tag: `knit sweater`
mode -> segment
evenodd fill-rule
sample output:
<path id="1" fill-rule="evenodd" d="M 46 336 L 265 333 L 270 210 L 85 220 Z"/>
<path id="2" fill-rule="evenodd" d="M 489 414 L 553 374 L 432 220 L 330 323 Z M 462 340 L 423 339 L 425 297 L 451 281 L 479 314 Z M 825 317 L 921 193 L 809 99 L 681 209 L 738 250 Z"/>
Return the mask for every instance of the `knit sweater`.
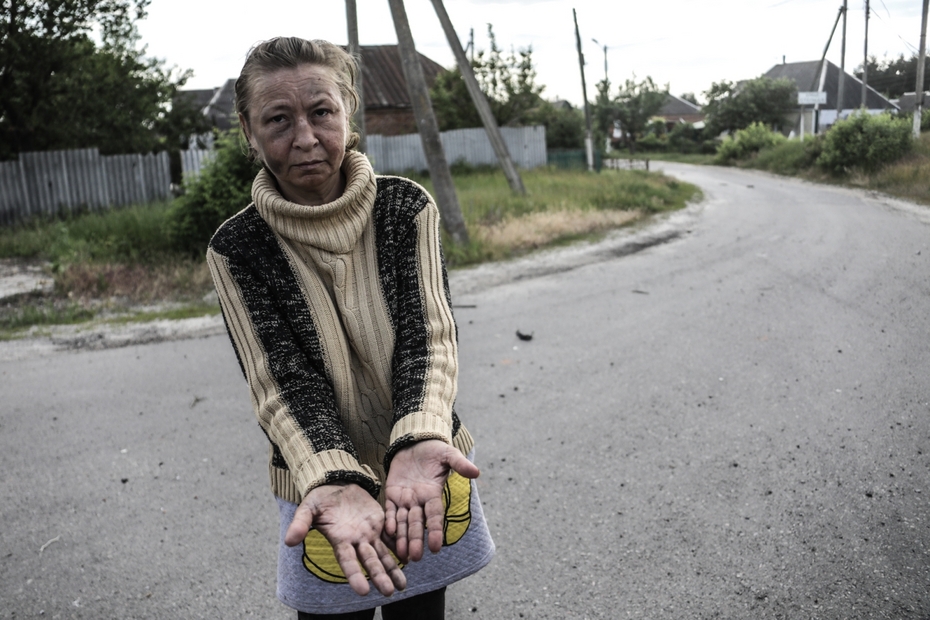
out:
<path id="1" fill-rule="evenodd" d="M 298 205 L 282 197 L 272 176 L 263 169 L 252 185 L 252 204 L 223 224 L 211 239 L 207 255 L 228 332 L 249 387 L 253 407 L 271 446 L 270 471 L 272 491 L 279 497 L 297 504 L 315 486 L 337 482 L 356 482 L 377 498 L 392 456 L 403 447 L 424 439 L 440 439 L 468 454 L 474 442 L 452 409 L 457 391 L 457 338 L 440 244 L 439 217 L 435 202 L 421 186 L 400 177 L 376 177 L 365 155 L 349 151 L 342 166 L 347 188 L 338 200 L 319 206 Z"/>

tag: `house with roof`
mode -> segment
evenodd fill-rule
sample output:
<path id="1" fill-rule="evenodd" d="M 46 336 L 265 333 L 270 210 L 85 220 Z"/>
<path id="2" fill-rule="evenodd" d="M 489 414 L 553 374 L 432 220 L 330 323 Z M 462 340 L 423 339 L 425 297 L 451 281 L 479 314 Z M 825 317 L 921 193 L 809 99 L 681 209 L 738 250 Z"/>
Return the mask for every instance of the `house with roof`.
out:
<path id="1" fill-rule="evenodd" d="M 665 102 L 660 110 L 653 118 L 665 120 L 667 129 L 670 130 L 677 124 L 684 123 L 689 123 L 699 128 L 703 127 L 705 115 L 702 111 L 700 106 L 687 100 L 669 93 L 668 92 Z"/>
<path id="2" fill-rule="evenodd" d="M 838 116 L 843 119 L 863 107 L 871 114 L 877 114 L 888 111 L 898 111 L 898 106 L 871 87 L 866 87 L 866 99 L 863 106 L 862 95 L 862 80 L 844 71 L 843 92 L 838 94 L 840 68 L 828 60 L 821 65 L 819 60 L 777 64 L 762 76 L 773 79 L 786 78 L 794 82 L 799 92 L 826 92 L 826 104 L 799 106 L 788 115 L 788 126 L 793 126 L 796 134 L 810 133 L 816 124 L 818 134 L 836 122 Z"/>
<path id="3" fill-rule="evenodd" d="M 397 45 L 361 46 L 362 78 L 366 133 L 373 135 L 378 134 L 387 136 L 417 133 L 417 127 Z M 205 91 L 181 91 L 192 97 L 199 97 L 199 101 L 206 101 L 202 107 L 204 115 L 210 119 L 213 126 L 219 130 L 228 130 L 235 124 L 235 79 L 231 78 L 218 88 Z M 418 54 L 428 87 L 432 86 L 439 74 L 445 70 L 442 66 L 422 54 Z M 209 99 L 205 99 L 205 93 L 209 93 Z"/>
<path id="4" fill-rule="evenodd" d="M 916 107 L 917 101 L 917 92 L 909 92 L 907 93 L 903 93 L 897 100 L 892 100 L 899 108 L 902 113 L 913 113 Z M 924 91 L 922 102 L 922 109 L 925 113 L 928 102 L 930 104 L 930 91 Z"/>
<path id="5" fill-rule="evenodd" d="M 418 129 L 403 70 L 399 51 L 397 45 L 382 45 L 378 46 L 361 46 L 362 80 L 365 116 L 366 134 L 390 136 L 417 133 Z M 431 88 L 439 74 L 445 71 L 445 68 L 422 54 L 418 54 L 427 86 Z"/>

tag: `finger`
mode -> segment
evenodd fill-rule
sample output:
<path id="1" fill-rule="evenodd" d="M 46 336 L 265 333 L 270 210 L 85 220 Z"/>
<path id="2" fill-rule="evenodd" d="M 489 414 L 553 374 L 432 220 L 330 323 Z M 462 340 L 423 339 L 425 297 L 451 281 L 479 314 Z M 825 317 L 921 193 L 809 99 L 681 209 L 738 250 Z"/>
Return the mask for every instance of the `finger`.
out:
<path id="1" fill-rule="evenodd" d="M 403 561 L 409 561 L 409 555 L 408 520 L 407 522 L 408 512 L 405 508 L 398 511 L 397 526 L 394 539 L 396 547 L 396 552 L 399 558 Z"/>
<path id="2" fill-rule="evenodd" d="M 355 592 L 361 596 L 365 596 L 369 593 L 370 589 L 367 579 L 362 570 L 355 548 L 349 544 L 345 544 L 334 547 L 334 553 L 338 563 L 348 581 L 350 586 Z"/>
<path id="3" fill-rule="evenodd" d="M 394 585 L 383 563 L 384 559 L 370 544 L 363 544 L 358 547 L 356 552 L 372 583 L 379 592 L 385 596 L 391 596 L 394 592 Z M 387 560 L 390 565 L 397 566 L 392 557 L 387 553 Z"/>
<path id="4" fill-rule="evenodd" d="M 445 509 L 440 498 L 433 498 L 427 504 L 425 510 L 427 533 L 427 542 L 429 550 L 433 553 L 437 553 L 441 550 L 443 539 L 443 529 Z"/>
<path id="5" fill-rule="evenodd" d="M 286 545 L 292 547 L 301 543 L 307 535 L 313 523 L 313 514 L 310 508 L 301 503 L 297 508 L 293 518 L 286 532 L 284 541 Z"/>
<path id="6" fill-rule="evenodd" d="M 404 590 L 406 587 L 406 577 L 387 546 L 379 541 L 375 545 L 375 551 L 379 554 L 379 558 L 389 577 L 394 586 L 398 590 Z"/>
<path id="7" fill-rule="evenodd" d="M 480 473 L 479 468 L 466 457 L 457 449 L 452 448 L 448 452 L 448 464 L 451 469 L 460 475 L 466 478 L 473 479 L 478 477 Z"/>
<path id="8" fill-rule="evenodd" d="M 414 562 L 419 561 L 422 557 L 423 552 L 424 520 L 423 509 L 418 506 L 414 506 L 409 511 L 407 521 L 407 529 L 408 551 L 409 560 Z"/>
<path id="9" fill-rule="evenodd" d="M 395 536 L 397 525 L 397 507 L 392 501 L 387 500 L 385 504 L 385 514 L 384 531 L 390 536 Z"/>

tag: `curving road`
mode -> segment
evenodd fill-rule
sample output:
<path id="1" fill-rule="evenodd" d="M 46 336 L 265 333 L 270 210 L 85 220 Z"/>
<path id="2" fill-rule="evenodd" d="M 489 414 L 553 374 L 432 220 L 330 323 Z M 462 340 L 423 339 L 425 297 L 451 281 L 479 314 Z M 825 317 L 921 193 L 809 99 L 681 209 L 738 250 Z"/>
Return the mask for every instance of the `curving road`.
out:
<path id="1" fill-rule="evenodd" d="M 853 191 L 738 170 L 664 164 L 665 170 L 704 189 L 705 201 L 643 231 L 509 265 L 454 274 L 462 369 L 458 410 L 478 441 L 481 491 L 499 554 L 488 569 L 450 589 L 448 618 L 864 618 L 927 619 L 930 607 L 930 209 Z M 273 599 L 274 505 L 266 489 L 264 439 L 250 415 L 245 387 L 224 335 L 107 350 L 0 357 L 0 616 L 66 618 L 293 618 Z"/>

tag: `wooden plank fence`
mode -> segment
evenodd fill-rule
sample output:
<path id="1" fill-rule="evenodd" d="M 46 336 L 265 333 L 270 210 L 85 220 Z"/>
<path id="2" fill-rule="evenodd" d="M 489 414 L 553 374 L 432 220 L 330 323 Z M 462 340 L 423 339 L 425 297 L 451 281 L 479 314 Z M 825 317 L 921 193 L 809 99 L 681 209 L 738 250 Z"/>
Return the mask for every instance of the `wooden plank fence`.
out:
<path id="1" fill-rule="evenodd" d="M 135 204 L 146 204 L 154 201 L 166 199 L 170 196 L 170 166 L 168 153 L 101 156 L 96 148 L 75 150 L 22 153 L 17 161 L 0 162 L 0 225 L 10 225 L 39 216 L 52 217 L 84 210 L 94 211 Z"/>

